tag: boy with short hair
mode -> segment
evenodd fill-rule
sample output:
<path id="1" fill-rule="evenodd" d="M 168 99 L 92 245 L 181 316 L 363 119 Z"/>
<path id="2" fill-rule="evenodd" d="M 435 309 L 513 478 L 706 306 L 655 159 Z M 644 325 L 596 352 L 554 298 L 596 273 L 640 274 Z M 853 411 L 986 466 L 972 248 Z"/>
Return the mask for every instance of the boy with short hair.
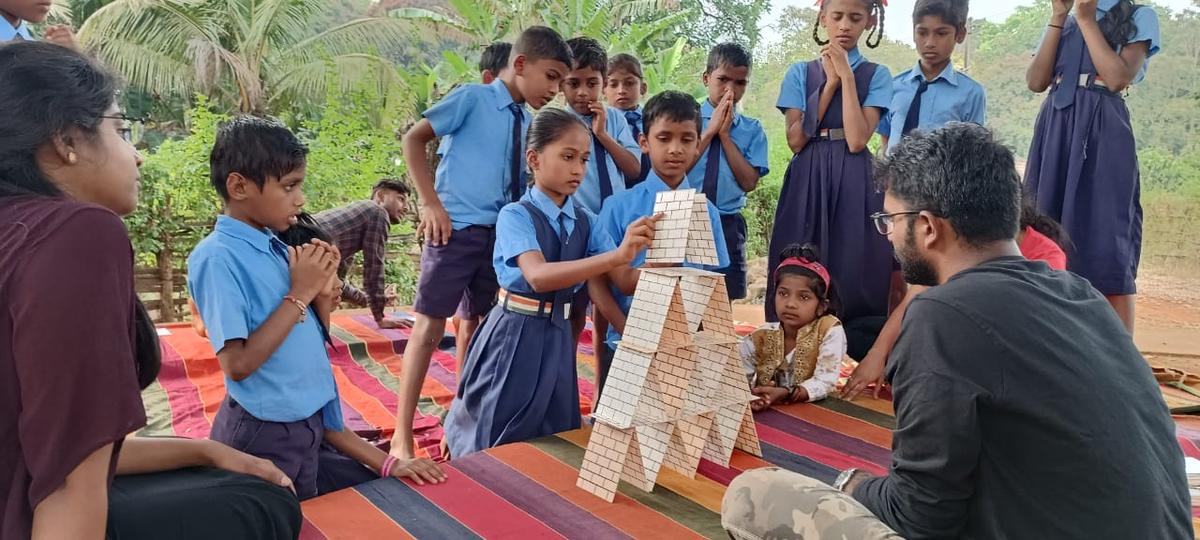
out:
<path id="1" fill-rule="evenodd" d="M 486 47 L 482 53 L 478 64 L 482 84 L 486 85 L 490 84 L 500 77 L 509 66 L 509 58 L 512 48 L 512 44 L 507 42 L 494 42 Z"/>
<path id="2" fill-rule="evenodd" d="M 609 105 L 622 111 L 634 140 L 638 142 L 643 131 L 641 98 L 647 93 L 647 86 L 640 61 L 633 55 L 621 53 L 609 58 L 607 83 L 604 91 L 606 100 Z M 645 179 L 650 170 L 649 156 L 643 153 L 640 162 L 640 171 L 638 175 L 626 175 L 626 188 L 630 188 Z"/>
<path id="3" fill-rule="evenodd" d="M 688 181 L 692 187 L 704 193 L 720 212 L 724 235 L 718 242 L 725 244 L 731 263 L 720 271 L 725 275 L 728 294 L 731 300 L 746 297 L 746 274 L 745 247 L 747 228 L 741 212 L 746 204 L 746 194 L 756 188 L 760 179 L 768 173 L 768 145 L 765 133 L 759 121 L 737 112 L 737 107 L 748 86 L 752 60 L 749 52 L 737 43 L 721 43 L 710 49 L 703 81 L 709 97 L 702 103 L 700 113 L 703 120 L 703 133 L 699 142 L 700 151 L 688 173 Z"/>
<path id="4" fill-rule="evenodd" d="M 952 121 L 984 123 L 986 119 L 986 93 L 983 87 L 968 76 L 954 69 L 951 58 L 956 45 L 963 42 L 967 34 L 967 2 L 963 0 L 917 0 L 913 13 L 913 36 L 920 58 L 914 67 L 895 76 L 893 80 L 893 97 L 891 106 L 881 119 L 876 131 L 881 135 L 884 147 L 890 153 L 899 143 L 903 136 L 915 129 L 926 131 L 937 129 Z"/>
<path id="5" fill-rule="evenodd" d="M 641 151 L 650 156 L 651 170 L 644 181 L 625 191 L 616 195 L 604 206 L 597 223 L 599 231 L 615 239 L 623 238 L 627 227 L 639 218 L 653 214 L 655 199 L 659 192 L 690 188 L 686 177 L 688 168 L 699 151 L 701 121 L 695 100 L 687 94 L 676 91 L 666 91 L 651 98 L 643 110 L 645 132 L 641 138 Z M 598 402 L 617 342 L 624 330 L 625 318 L 631 306 L 636 281 L 623 289 L 601 278 L 590 280 L 588 290 L 595 307 L 609 323 L 605 344 L 599 346 L 595 400 Z M 728 266 L 729 258 L 724 243 L 719 240 L 723 235 L 721 221 L 715 205 L 709 200 L 708 212 L 714 236 L 718 258 L 718 268 Z M 629 265 L 636 268 L 645 263 L 645 252 L 641 252 Z"/>
<path id="6" fill-rule="evenodd" d="M 562 93 L 568 106 L 592 132 L 592 149 L 584 180 L 573 197 L 592 213 L 599 214 L 607 198 L 625 190 L 625 176 L 639 175 L 641 153 L 622 112 L 607 106 L 600 100 L 608 72 L 608 58 L 603 48 L 596 40 L 586 37 L 578 37 L 567 41 L 572 50 L 574 63 L 562 86 Z"/>
<path id="7" fill-rule="evenodd" d="M 495 302 L 499 287 L 492 263 L 497 217 L 503 205 L 518 200 L 526 187 L 524 141 L 531 117 L 523 105 L 527 104 L 538 110 L 554 98 L 572 63 L 571 50 L 557 33 L 543 25 L 527 28 L 514 43 L 508 66 L 492 84 L 467 84 L 456 89 L 424 113 L 424 118 L 412 127 L 403 138 L 404 155 L 420 201 L 421 219 L 417 234 L 425 239 L 415 305 L 415 324 L 404 354 L 405 369 L 401 373 L 396 431 L 392 443 L 392 454 L 405 459 L 414 456 L 413 420 L 422 385 L 435 347 L 445 332 L 445 320 L 453 315 L 462 300 L 460 332 L 469 337 Z M 428 142 L 441 137 L 440 157 L 435 180 L 424 152 Z"/>
<path id="8" fill-rule="evenodd" d="M 242 115 L 220 127 L 210 158 L 211 182 L 225 203 L 225 213 L 218 217 L 214 231 L 199 243 L 188 259 L 188 288 L 207 327 L 207 332 L 226 380 L 227 395 L 214 420 L 211 438 L 239 450 L 270 460 L 292 479 L 298 496 L 305 498 L 370 480 L 376 470 L 383 476 L 407 476 L 418 483 L 442 481 L 444 474 L 430 460 L 394 460 L 344 427 L 336 385 L 318 317 L 331 311 L 338 298 L 333 286 L 340 257 L 335 247 L 319 241 L 297 248 L 288 247 L 275 235 L 296 224 L 305 200 L 301 188 L 306 172 L 306 148 L 285 126 L 273 120 Z"/>

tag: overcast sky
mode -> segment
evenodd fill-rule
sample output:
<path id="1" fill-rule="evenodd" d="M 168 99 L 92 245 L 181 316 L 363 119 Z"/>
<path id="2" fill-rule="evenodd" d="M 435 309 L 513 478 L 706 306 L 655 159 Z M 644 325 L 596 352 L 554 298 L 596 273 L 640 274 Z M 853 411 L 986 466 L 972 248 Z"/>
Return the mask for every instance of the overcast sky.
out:
<path id="1" fill-rule="evenodd" d="M 911 37 L 911 14 L 915 0 L 889 0 L 885 21 L 885 34 L 890 37 Z M 982 18 L 997 22 L 1002 21 L 1019 6 L 1032 4 L 1032 0 L 976 0 L 971 2 L 970 15 L 974 18 Z M 809 7 L 815 4 L 815 0 L 772 0 L 772 13 L 759 22 L 763 32 L 763 38 L 766 44 L 777 43 L 779 36 L 773 25 L 776 16 L 789 6 Z M 1192 0 L 1155 0 L 1156 3 L 1167 6 L 1174 10 L 1179 11 L 1192 6 Z"/>

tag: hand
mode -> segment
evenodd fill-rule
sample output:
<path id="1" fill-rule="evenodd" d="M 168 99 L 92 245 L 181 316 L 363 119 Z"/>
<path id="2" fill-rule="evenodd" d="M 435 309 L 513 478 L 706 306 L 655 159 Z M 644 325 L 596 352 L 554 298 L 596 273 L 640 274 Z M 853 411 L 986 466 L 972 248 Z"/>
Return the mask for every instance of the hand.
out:
<path id="1" fill-rule="evenodd" d="M 826 60 L 826 51 L 829 46 L 829 43 L 821 48 L 820 53 L 822 72 L 823 70 L 825 76 L 827 85 L 833 85 L 836 89 L 836 85 L 840 85 L 840 78 L 837 73 L 833 64 L 832 61 Z"/>
<path id="2" fill-rule="evenodd" d="M 207 441 L 204 452 L 208 462 L 212 467 L 228 471 L 257 477 L 272 484 L 288 488 L 295 494 L 295 489 L 290 478 L 269 460 L 256 457 L 236 450 L 216 441 Z"/>
<path id="3" fill-rule="evenodd" d="M 627 229 L 621 244 L 616 251 L 621 265 L 627 265 L 644 249 L 648 248 L 652 244 L 656 225 L 665 215 L 661 213 L 653 216 L 640 218 L 630 225 Z"/>
<path id="4" fill-rule="evenodd" d="M 435 246 L 445 245 L 449 240 L 452 230 L 450 218 L 440 201 L 424 203 L 420 208 L 420 221 L 416 233 L 419 238 L 423 236 L 426 243 Z"/>
<path id="5" fill-rule="evenodd" d="M 605 105 L 599 101 L 593 101 L 589 106 L 592 117 L 592 124 L 591 128 L 593 133 L 597 136 L 607 133 L 607 126 L 606 119 L 607 111 Z"/>
<path id="6" fill-rule="evenodd" d="M 873 348 L 855 369 L 841 392 L 841 399 L 852 400 L 866 390 L 869 385 L 874 384 L 873 397 L 878 398 L 884 384 L 884 374 L 886 362 L 886 354 L 876 353 Z"/>
<path id="7" fill-rule="evenodd" d="M 701 138 L 708 138 L 709 140 L 720 135 L 720 131 L 729 107 L 727 100 L 723 96 L 714 109 L 708 123 L 705 128 Z M 707 149 L 701 149 L 702 152 Z"/>
<path id="8" fill-rule="evenodd" d="M 779 402 L 787 398 L 790 392 L 787 388 L 772 386 L 757 386 L 752 389 L 752 393 L 760 398 L 751 404 L 752 408 L 755 412 L 764 410 Z M 757 402 L 758 408 L 755 407 Z"/>
<path id="9" fill-rule="evenodd" d="M 722 99 L 722 105 L 724 105 L 724 113 L 719 124 L 718 133 L 722 139 L 728 139 L 732 125 L 736 106 L 732 90 L 727 90 Z"/>
<path id="10" fill-rule="evenodd" d="M 43 37 L 44 41 L 56 44 L 69 49 L 80 51 L 80 48 L 73 31 L 69 26 L 61 25 L 55 25 L 46 29 Z"/>
<path id="11" fill-rule="evenodd" d="M 425 458 L 417 458 L 413 459 L 398 459 L 393 466 L 391 470 L 391 476 L 400 479 L 407 478 L 419 485 L 423 485 L 427 482 L 435 484 L 439 484 L 445 481 L 446 477 L 445 472 L 437 464 L 430 460 Z"/>
<path id="12" fill-rule="evenodd" d="M 288 294 L 308 305 L 328 286 L 330 276 L 335 274 L 337 266 L 337 259 L 335 253 L 321 246 L 313 244 L 297 247 L 288 247 L 291 282 L 291 290 Z"/>
<path id="13" fill-rule="evenodd" d="M 1077 0 L 1073 3 L 1075 4 L 1076 20 L 1082 23 L 1085 22 L 1096 22 L 1097 0 Z"/>
<path id="14" fill-rule="evenodd" d="M 854 73 L 849 64 L 848 55 L 847 51 L 840 46 L 836 41 L 832 41 L 823 47 L 821 52 L 823 61 L 832 64 L 832 68 L 838 79 L 843 80 L 854 77 Z"/>
<path id="15" fill-rule="evenodd" d="M 1074 3 L 1074 0 L 1052 0 L 1052 15 L 1057 16 L 1066 17 L 1070 11 Z"/>
<path id="16" fill-rule="evenodd" d="M 379 328 L 384 329 L 391 329 L 412 328 L 412 322 L 407 320 L 397 320 L 384 318 L 376 321 Z"/>

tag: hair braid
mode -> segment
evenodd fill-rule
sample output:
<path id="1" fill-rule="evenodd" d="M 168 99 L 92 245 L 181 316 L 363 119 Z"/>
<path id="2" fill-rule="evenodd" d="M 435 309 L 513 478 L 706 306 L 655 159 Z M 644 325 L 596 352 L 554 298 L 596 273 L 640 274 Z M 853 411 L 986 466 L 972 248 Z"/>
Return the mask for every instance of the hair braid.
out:
<path id="1" fill-rule="evenodd" d="M 875 26 L 871 31 L 867 38 L 866 43 L 868 47 L 873 49 L 879 46 L 884 36 L 885 11 L 883 3 L 883 0 L 871 0 L 870 12 L 876 16 L 877 22 Z"/>
<path id="2" fill-rule="evenodd" d="M 812 36 L 815 43 L 820 46 L 823 46 L 829 43 L 829 40 L 822 40 L 819 36 L 819 31 L 821 24 L 821 14 L 824 8 L 823 5 L 818 8 L 816 20 L 813 23 L 813 32 Z"/>

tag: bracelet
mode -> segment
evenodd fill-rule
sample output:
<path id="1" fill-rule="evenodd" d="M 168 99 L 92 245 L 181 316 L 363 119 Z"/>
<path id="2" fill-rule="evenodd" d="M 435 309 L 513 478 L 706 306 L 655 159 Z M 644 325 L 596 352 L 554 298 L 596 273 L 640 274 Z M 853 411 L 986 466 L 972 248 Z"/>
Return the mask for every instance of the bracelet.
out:
<path id="1" fill-rule="evenodd" d="M 297 324 L 303 323 L 306 319 L 308 310 L 306 304 L 302 302 L 298 299 L 290 295 L 284 297 L 284 301 L 289 301 L 293 303 L 298 309 L 300 313 L 300 316 Z"/>
<path id="2" fill-rule="evenodd" d="M 1061 25 L 1050 24 L 1046 25 L 1051 28 L 1055 28 L 1061 30 L 1065 29 L 1063 28 L 1065 27 Z"/>
<path id="3" fill-rule="evenodd" d="M 394 466 L 397 461 L 397 458 L 389 454 L 385 459 L 383 464 L 380 469 L 380 478 L 388 478 L 391 474 L 391 470 Z"/>

